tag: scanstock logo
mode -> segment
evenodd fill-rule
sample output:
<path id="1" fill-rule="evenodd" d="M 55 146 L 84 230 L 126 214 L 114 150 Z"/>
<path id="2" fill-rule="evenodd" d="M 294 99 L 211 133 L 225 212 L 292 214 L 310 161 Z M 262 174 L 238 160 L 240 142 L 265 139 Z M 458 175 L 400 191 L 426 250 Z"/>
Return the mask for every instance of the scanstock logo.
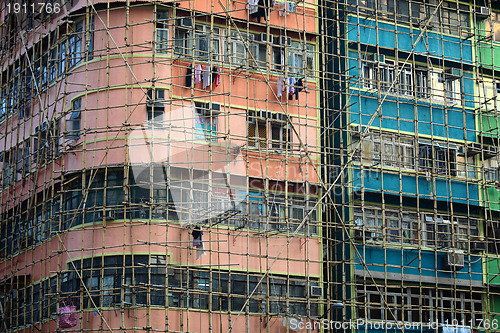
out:
<path id="1" fill-rule="evenodd" d="M 198 114 L 193 106 L 184 106 L 161 115 L 134 128 L 128 136 L 129 158 L 136 186 L 143 189 L 142 202 L 151 204 L 155 212 L 162 211 L 166 214 L 174 209 L 181 224 L 206 224 L 212 219 L 236 214 L 238 205 L 246 197 L 237 191 L 235 184 L 243 185 L 241 176 L 245 174 L 245 164 L 239 146 L 222 137 L 216 138 L 214 118 Z M 154 192 L 149 196 L 151 188 Z"/>

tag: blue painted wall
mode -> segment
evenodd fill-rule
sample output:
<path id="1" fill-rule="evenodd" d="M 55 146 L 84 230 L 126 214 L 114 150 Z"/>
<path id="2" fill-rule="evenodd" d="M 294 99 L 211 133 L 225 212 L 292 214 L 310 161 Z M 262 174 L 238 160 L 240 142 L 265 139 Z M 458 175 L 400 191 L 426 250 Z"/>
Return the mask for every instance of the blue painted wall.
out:
<path id="1" fill-rule="evenodd" d="M 414 28 L 411 33 L 409 27 L 402 26 L 381 22 L 376 23 L 375 21 L 360 17 L 348 16 L 348 39 L 354 42 L 358 42 L 358 32 L 359 34 L 359 42 L 363 44 L 376 45 L 387 48 L 395 49 L 396 37 L 395 38 L 397 28 L 397 46 L 399 50 L 409 52 L 412 50 L 412 46 L 417 40 L 422 30 Z M 467 64 L 472 64 L 472 45 L 471 41 L 452 36 L 441 35 L 433 32 L 426 31 L 415 46 L 415 54 L 428 56 L 428 50 L 433 52 L 432 56 L 440 58 L 443 56 L 445 60 L 457 61 L 462 61 Z M 375 29 L 378 25 L 378 31 Z"/>
<path id="2" fill-rule="evenodd" d="M 392 98 L 387 98 L 382 106 L 382 119 L 376 117 L 372 123 L 372 126 L 395 130 L 405 131 L 415 133 L 438 136 L 445 138 L 471 141 L 476 142 L 475 125 L 475 118 L 472 111 L 465 112 L 460 109 L 450 109 L 446 110 L 441 106 L 432 108 L 427 105 L 421 104 L 417 105 L 417 111 L 412 101 L 396 103 Z M 350 112 L 351 122 L 358 124 L 367 125 L 378 107 L 378 103 L 377 99 L 363 97 L 363 91 L 359 99 L 356 97 L 352 97 L 350 102 L 354 103 L 350 108 Z M 466 130 L 464 130 L 464 118 L 465 120 Z M 399 117 L 398 114 L 398 106 L 399 108 Z"/>
<path id="3" fill-rule="evenodd" d="M 401 257 L 401 249 L 386 249 L 370 247 L 365 244 L 357 247 L 371 272 L 382 272 L 402 274 L 408 274 L 415 275 L 416 280 L 421 276 L 444 278 L 452 278 L 475 281 L 482 283 L 482 262 L 480 256 L 466 255 L 464 268 L 458 271 L 445 271 L 444 264 L 446 253 L 438 253 L 436 257 L 435 252 L 427 251 L 422 251 L 419 253 L 417 249 L 403 249 L 403 254 Z M 356 269 L 361 270 L 363 269 L 361 265 L 357 263 Z M 384 257 L 388 259 L 384 263 Z M 358 258 L 355 262 L 359 262 Z"/>
<path id="4" fill-rule="evenodd" d="M 371 191 L 379 193 L 381 190 L 388 191 L 394 191 L 395 193 L 404 192 L 406 196 L 416 197 L 418 187 L 418 197 L 422 199 L 434 199 L 432 180 L 427 180 L 424 174 L 419 174 L 418 179 L 415 173 L 401 174 L 401 184 L 399 175 L 396 170 L 392 173 L 387 171 L 383 171 L 383 184 L 382 181 L 382 172 L 375 169 L 366 169 L 363 176 L 364 180 L 363 187 L 365 191 Z M 465 179 L 454 179 L 450 181 L 445 179 L 435 178 L 437 200 L 454 202 L 472 205 L 479 205 L 479 188 L 477 183 L 466 183 Z M 362 179 L 360 167 L 352 165 L 352 176 L 354 188 L 362 189 Z"/>

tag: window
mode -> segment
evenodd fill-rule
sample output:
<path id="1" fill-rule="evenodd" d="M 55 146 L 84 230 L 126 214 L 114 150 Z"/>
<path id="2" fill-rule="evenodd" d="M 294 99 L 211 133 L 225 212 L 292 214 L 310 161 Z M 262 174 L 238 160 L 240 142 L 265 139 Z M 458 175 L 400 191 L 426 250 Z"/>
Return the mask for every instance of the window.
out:
<path id="1" fill-rule="evenodd" d="M 464 218 L 454 218 L 444 215 L 423 214 L 424 232 L 425 245 L 430 247 L 445 248 L 453 248 L 467 251 L 469 247 L 469 240 L 479 235 L 477 220 Z"/>
<path id="2" fill-rule="evenodd" d="M 260 36 L 258 35 L 253 35 L 254 41 L 250 41 L 250 50 L 252 53 L 254 59 L 257 63 L 255 64 L 252 60 L 249 64 L 250 67 L 259 67 L 263 69 L 263 70 L 267 70 L 267 52 L 266 41 L 264 41 L 260 40 Z"/>
<path id="3" fill-rule="evenodd" d="M 268 149 L 268 138 L 271 142 L 270 148 L 280 151 L 291 149 L 291 141 L 292 143 L 291 132 L 287 120 L 288 119 L 285 114 L 260 111 L 256 113 L 252 111 L 250 111 L 247 127 L 248 141 L 248 147 Z"/>
<path id="4" fill-rule="evenodd" d="M 281 46 L 273 45 L 272 49 L 273 55 L 273 69 L 277 71 L 284 71 L 285 57 L 285 48 Z"/>
<path id="5" fill-rule="evenodd" d="M 194 56 L 197 61 L 218 61 L 220 58 L 220 44 L 221 38 L 220 29 L 214 27 L 212 31 L 209 25 L 199 24 L 194 24 L 194 32 L 191 26 L 192 22 L 189 18 L 177 19 L 177 25 L 175 29 L 175 54 L 183 56 L 188 56 L 193 55 L 193 49 L 194 51 Z"/>
<path id="6" fill-rule="evenodd" d="M 357 317 L 369 320 L 380 320 L 416 322 L 427 324 L 435 322 L 446 323 L 450 324 L 454 322 L 459 323 L 477 323 L 482 317 L 482 297 L 480 293 L 470 293 L 470 292 L 444 288 L 437 289 L 433 286 L 409 287 L 402 288 L 380 287 L 358 285 L 357 290 L 357 295 L 356 299 L 357 309 Z M 384 295 L 385 304 L 380 295 Z M 387 307 L 391 310 L 392 314 L 388 311 Z"/>
<path id="7" fill-rule="evenodd" d="M 436 13 L 432 18 L 431 15 L 439 4 L 438 0 L 419 1 L 397 0 L 381 0 L 376 2 L 372 0 L 347 0 L 351 11 L 373 15 L 376 9 L 379 17 L 406 23 L 421 24 L 425 22 L 431 18 L 431 29 L 441 31 L 446 34 L 451 34 L 456 35 L 460 34 L 464 35 L 468 34 L 470 10 L 467 5 L 457 4 L 453 2 L 445 2 L 438 8 Z M 487 24 L 487 32 L 492 30 Z"/>
<path id="8" fill-rule="evenodd" d="M 48 125 L 45 120 L 40 126 L 36 126 L 35 131 L 34 144 L 33 148 L 34 152 L 34 159 L 41 165 L 60 155 L 60 133 L 59 120 L 55 120 Z"/>
<path id="9" fill-rule="evenodd" d="M 429 83 L 428 72 L 426 69 L 422 69 L 417 67 L 415 70 L 415 88 L 417 96 L 417 98 L 422 98 L 426 99 L 429 98 Z"/>
<path id="10" fill-rule="evenodd" d="M 252 68 L 262 67 L 266 67 L 267 58 L 266 49 L 266 42 L 261 40 L 261 36 L 259 35 L 248 33 L 243 33 L 231 32 L 231 38 L 227 37 L 226 42 L 226 51 L 225 62 L 238 66 L 247 65 Z M 247 50 L 247 46 L 251 53 L 250 55 Z"/>
<path id="11" fill-rule="evenodd" d="M 58 58 L 57 54 L 58 54 L 57 50 L 57 46 L 56 46 L 50 50 L 50 59 L 45 61 L 46 63 L 44 66 L 42 63 L 42 68 L 46 67 L 46 66 L 48 67 L 49 77 L 49 83 L 53 83 L 56 80 L 57 76 L 57 70 Z M 45 57 L 47 58 L 47 54 Z M 48 62 L 48 66 L 47 66 L 47 62 Z"/>
<path id="12" fill-rule="evenodd" d="M 500 13 L 492 11 L 489 18 L 484 21 L 485 23 L 485 28 L 487 37 L 488 36 L 492 36 L 493 40 L 497 42 L 500 42 Z"/>
<path id="13" fill-rule="evenodd" d="M 1 91 L 0 102 L 0 121 L 2 121 L 5 119 L 10 105 L 9 104 L 10 99 L 7 91 L 7 88 L 3 88 Z"/>
<path id="14" fill-rule="evenodd" d="M 482 162 L 484 166 L 484 172 L 485 180 L 488 182 L 498 182 L 500 181 L 499 174 L 499 168 L 498 159 L 496 158 L 489 158 L 491 159 L 486 159 Z"/>
<path id="15" fill-rule="evenodd" d="M 355 238 L 360 240 L 373 241 L 379 241 L 383 239 L 383 217 L 381 214 L 381 210 L 375 209 L 368 209 L 354 208 L 354 220 Z"/>
<path id="16" fill-rule="evenodd" d="M 165 10 L 157 11 L 156 24 L 156 51 L 159 53 L 167 53 L 169 48 L 169 12 Z"/>
<path id="17" fill-rule="evenodd" d="M 285 71 L 284 65 L 287 65 L 288 74 L 296 74 L 302 76 L 314 76 L 315 65 L 314 52 L 314 46 L 309 44 L 292 41 L 290 37 L 280 36 L 276 36 L 272 49 L 273 69 L 277 71 Z M 285 47 L 284 42 L 286 40 L 287 47 Z"/>
<path id="18" fill-rule="evenodd" d="M 30 156 L 31 152 L 31 142 L 30 140 L 26 140 L 21 146 L 17 148 L 17 152 L 16 171 L 19 175 L 19 179 L 23 177 L 30 172 L 31 162 Z"/>
<path id="19" fill-rule="evenodd" d="M 248 64 L 251 65 L 250 56 L 247 56 L 247 52 L 245 44 L 249 44 L 250 39 L 253 35 L 242 34 L 241 38 L 236 32 L 231 32 L 231 38 L 226 42 L 227 48 L 227 55 L 225 58 L 225 62 L 235 65 L 246 65 L 248 60 Z"/>
<path id="20" fill-rule="evenodd" d="M 107 256 L 103 258 L 94 258 L 84 259 L 82 265 L 78 260 L 69 265 L 69 271 L 63 274 L 61 280 L 61 298 L 79 300 L 80 293 L 84 294 L 82 308 L 93 308 L 95 304 L 102 307 L 119 307 L 123 303 L 129 305 L 149 305 L 164 306 L 168 303 L 172 307 L 185 307 L 199 309 L 228 311 L 229 303 L 232 310 L 241 310 L 247 298 L 253 293 L 248 303 L 248 311 L 252 313 L 265 313 L 268 306 L 276 313 L 284 313 L 288 304 L 290 314 L 306 315 L 309 306 L 311 316 L 318 316 L 318 303 L 321 299 L 308 296 L 307 289 L 309 285 L 319 285 L 313 277 L 307 284 L 303 277 L 288 277 L 274 276 L 269 279 L 269 283 L 265 280 L 257 287 L 261 275 L 218 272 L 170 265 L 166 267 L 166 257 L 162 255 L 153 255 L 149 258 L 145 255 Z M 93 303 L 80 285 L 80 280 L 76 278 L 75 270 L 78 271 L 91 294 Z M 231 296 L 227 297 L 229 290 L 231 284 Z M 262 298 L 266 295 L 270 295 L 268 299 Z M 209 301 L 212 293 L 212 302 Z"/>
<path id="21" fill-rule="evenodd" d="M 288 149 L 288 145 L 291 141 L 291 133 L 287 123 L 275 122 L 271 122 L 271 132 L 272 148 L 281 151 Z"/>
<path id="22" fill-rule="evenodd" d="M 238 210 L 240 211 L 240 215 L 235 216 L 234 220 L 229 221 L 231 226 L 240 227 L 246 227 L 241 223 L 241 219 L 249 222 L 247 228 L 260 231 L 269 230 L 281 232 L 295 232 L 306 216 L 308 215 L 306 222 L 298 232 L 302 234 L 308 232 L 311 234 L 317 234 L 317 215 L 314 206 L 316 199 L 312 198 L 309 200 L 304 196 L 289 196 L 287 201 L 283 196 L 273 194 L 270 196 L 267 205 L 261 192 L 249 192 L 248 201 L 243 198 L 239 203 Z M 267 223 L 267 212 L 269 215 L 269 223 Z M 241 192 L 240 195 L 245 197 L 245 193 Z"/>
<path id="23" fill-rule="evenodd" d="M 248 147 L 267 149 L 267 128 L 266 121 L 264 120 L 257 119 L 253 117 L 249 117 L 248 124 Z"/>
<path id="24" fill-rule="evenodd" d="M 195 102 L 195 138 L 207 141 L 217 141 L 217 116 L 220 111 L 220 104 L 212 103 L 203 103 Z"/>
<path id="25" fill-rule="evenodd" d="M 17 156 L 14 149 L 11 151 L 7 151 L 3 152 L 0 156 L 0 160 L 3 165 L 3 187 L 7 187 L 13 184 L 17 181 L 16 164 L 16 160 Z"/>
<path id="26" fill-rule="evenodd" d="M 66 137 L 74 140 L 78 139 L 80 135 L 81 125 L 81 98 L 78 98 L 72 101 L 72 110 L 69 119 L 66 120 L 66 133 L 67 131 Z"/>
<path id="27" fill-rule="evenodd" d="M 500 110 L 500 82 L 496 82 L 495 85 L 496 90 L 495 88 L 496 95 L 495 93 L 495 98 L 497 106 L 497 110 Z"/>
<path id="28" fill-rule="evenodd" d="M 85 56 L 82 52 L 84 41 L 84 31 L 83 27 L 84 25 L 84 21 L 79 21 L 70 27 L 69 35 L 67 40 L 68 46 L 68 68 L 71 68 L 77 65 Z"/>
<path id="29" fill-rule="evenodd" d="M 420 222 L 419 214 L 413 212 L 409 212 L 405 209 L 402 213 L 396 210 L 367 207 L 364 209 L 356 206 L 353 210 L 353 227 L 355 239 L 362 241 L 385 241 L 389 243 L 419 244 L 419 239 L 423 240 L 423 245 L 430 247 L 445 248 L 451 248 L 468 251 L 470 241 L 479 236 L 478 221 L 472 218 L 457 217 L 452 220 L 449 216 L 443 215 L 422 214 L 422 231 L 420 236 L 419 226 Z"/>
<path id="30" fill-rule="evenodd" d="M 397 84 L 395 80 L 397 72 L 396 68 L 394 66 L 394 62 L 386 59 L 385 63 L 379 63 L 379 74 L 380 86 L 381 90 L 393 93 L 397 93 Z"/>
<path id="31" fill-rule="evenodd" d="M 62 76 L 66 71 L 67 48 L 67 40 L 65 40 L 58 45 L 58 55 L 57 59 L 58 63 L 58 69 L 57 74 L 58 72 L 58 77 Z"/>
<path id="32" fill-rule="evenodd" d="M 456 176 L 463 178 L 467 177 L 471 179 L 475 179 L 477 174 L 476 167 L 474 160 L 474 156 L 468 153 L 467 158 L 463 152 L 457 151 L 456 158 Z M 484 163 L 485 167 L 487 165 L 487 161 L 485 159 Z"/>
<path id="33" fill-rule="evenodd" d="M 459 92 L 460 90 L 460 83 L 458 79 L 452 78 L 447 77 L 446 79 L 445 77 L 445 90 L 446 102 L 448 103 L 455 104 L 460 102 Z"/>
<path id="34" fill-rule="evenodd" d="M 305 76 L 314 76 L 314 55 L 313 53 L 314 47 L 311 45 L 293 41 L 290 46 L 287 50 L 288 55 L 288 59 L 289 73 L 294 73 Z"/>
<path id="35" fill-rule="evenodd" d="M 383 91 L 404 96 L 422 98 L 428 98 L 429 81 L 428 76 L 428 72 L 425 68 L 416 67 L 414 68 L 408 64 L 403 67 L 403 63 L 400 63 L 398 68 L 393 60 L 384 60 L 385 56 L 378 56 L 381 62 L 363 61 L 361 73 L 363 80 L 363 88 L 368 89 L 377 89 L 377 81 L 380 81 L 380 89 Z M 367 58 L 373 58 L 377 55 L 368 55 Z M 378 72 L 379 77 L 376 76 Z"/>
<path id="36" fill-rule="evenodd" d="M 165 100 L 165 91 L 166 90 L 162 89 L 153 88 L 148 90 L 147 105 L 147 119 L 149 124 L 155 127 L 160 128 L 164 126 L 164 120 L 165 106 L 163 103 Z"/>
<path id="37" fill-rule="evenodd" d="M 355 154 L 355 161 L 361 162 L 364 164 L 370 164 L 374 166 L 382 165 L 386 167 L 399 168 L 407 170 L 415 170 L 415 143 L 412 138 L 387 134 L 380 135 L 374 134 L 370 134 L 365 136 L 360 147 L 361 154 Z M 352 148 L 357 147 L 359 140 L 359 138 L 356 133 L 353 139 Z"/>
<path id="38" fill-rule="evenodd" d="M 419 171 L 431 172 L 435 174 L 444 175 L 457 176 L 457 171 L 456 163 L 457 157 L 457 147 L 452 145 L 449 148 L 446 144 L 436 143 L 434 145 L 429 142 L 419 142 L 419 153 L 418 157 L 419 163 Z"/>

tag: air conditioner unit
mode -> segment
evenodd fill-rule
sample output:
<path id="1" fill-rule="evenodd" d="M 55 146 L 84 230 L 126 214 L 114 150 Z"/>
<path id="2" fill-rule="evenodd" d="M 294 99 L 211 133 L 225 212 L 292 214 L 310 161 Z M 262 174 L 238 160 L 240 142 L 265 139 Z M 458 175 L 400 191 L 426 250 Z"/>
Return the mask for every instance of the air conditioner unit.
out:
<path id="1" fill-rule="evenodd" d="M 379 54 L 368 54 L 370 55 L 366 55 L 366 59 L 370 61 L 385 62 L 385 55 Z"/>
<path id="2" fill-rule="evenodd" d="M 486 243 L 483 241 L 474 241 L 472 242 L 471 243 L 471 252 L 481 252 L 486 251 Z"/>
<path id="3" fill-rule="evenodd" d="M 498 155 L 498 148 L 495 146 L 489 146 L 484 149 L 484 154 L 486 158 L 489 158 L 494 157 Z"/>
<path id="4" fill-rule="evenodd" d="M 185 17 L 183 18 L 178 18 L 177 21 L 177 25 L 181 27 L 188 28 L 192 28 L 192 18 L 190 17 Z"/>
<path id="5" fill-rule="evenodd" d="M 448 68 L 445 72 L 447 77 L 450 78 L 455 78 L 453 79 L 460 78 L 462 76 L 461 73 L 461 69 L 457 68 Z"/>
<path id="6" fill-rule="evenodd" d="M 490 11 L 488 7 L 484 7 L 483 6 L 476 8 L 476 17 L 481 19 L 485 19 L 489 17 L 490 15 Z"/>
<path id="7" fill-rule="evenodd" d="M 266 118 L 270 118 L 272 117 L 272 113 L 270 112 L 268 112 L 264 110 L 261 110 L 257 112 L 257 117 Z"/>
<path id="8" fill-rule="evenodd" d="M 211 103 L 210 108 L 210 109 L 213 115 L 214 114 L 219 114 L 221 111 L 221 105 L 218 103 Z"/>
<path id="9" fill-rule="evenodd" d="M 310 288 L 310 296 L 313 297 L 322 297 L 323 295 L 323 288 L 321 286 L 317 286 L 311 285 Z"/>
<path id="10" fill-rule="evenodd" d="M 276 44 L 284 46 L 291 46 L 291 37 L 283 36 L 278 36 L 276 39 Z"/>
<path id="11" fill-rule="evenodd" d="M 287 116 L 283 113 L 272 113 L 271 118 L 274 120 L 281 121 L 285 121 L 287 120 Z"/>
<path id="12" fill-rule="evenodd" d="M 103 211 L 99 211 L 98 217 L 99 215 L 99 220 L 104 221 L 111 221 L 115 220 L 115 210 L 110 209 Z"/>
<path id="13" fill-rule="evenodd" d="M 480 153 L 482 149 L 481 144 L 481 143 L 476 142 L 472 142 L 467 145 L 467 154 L 470 156 L 476 155 L 476 154 Z"/>
<path id="14" fill-rule="evenodd" d="M 445 264 L 446 268 L 453 270 L 459 270 L 464 268 L 464 262 L 465 258 L 463 253 L 455 252 L 456 251 L 452 251 L 447 253 L 445 260 Z"/>
<path id="15" fill-rule="evenodd" d="M 268 42 L 272 43 L 273 41 L 273 35 L 265 33 L 261 33 L 260 36 L 260 41 L 263 42 Z"/>
<path id="16" fill-rule="evenodd" d="M 210 115 L 210 112 L 209 107 L 210 107 L 209 103 L 195 102 L 195 112 L 201 116 L 205 116 Z"/>

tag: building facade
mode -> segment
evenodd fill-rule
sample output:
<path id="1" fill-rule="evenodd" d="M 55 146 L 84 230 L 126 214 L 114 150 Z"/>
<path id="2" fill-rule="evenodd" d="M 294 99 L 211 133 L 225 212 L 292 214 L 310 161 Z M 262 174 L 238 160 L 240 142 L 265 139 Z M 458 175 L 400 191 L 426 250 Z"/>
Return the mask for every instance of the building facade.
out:
<path id="1" fill-rule="evenodd" d="M 332 23 L 326 28 L 337 42 L 327 53 L 343 55 L 330 57 L 333 74 L 325 86 L 329 87 L 326 105 L 335 115 L 325 120 L 330 123 L 336 116 L 336 127 L 326 144 L 333 148 L 326 164 L 334 164 L 335 171 L 329 181 L 343 189 L 336 194 L 326 221 L 337 221 L 329 233 L 328 260 L 337 259 L 343 263 L 331 268 L 329 281 L 336 278 L 337 284 L 331 289 L 347 301 L 344 310 L 332 309 L 328 315 L 337 320 L 361 320 L 358 331 L 384 331 L 388 325 L 397 322 L 414 323 L 402 328 L 406 331 L 491 330 L 498 309 L 494 275 L 498 273 L 495 229 L 498 218 L 498 132 L 494 123 L 497 94 L 495 61 L 496 43 L 495 37 L 496 8 L 489 3 L 478 3 L 434 1 L 352 1 L 341 4 L 330 2 Z"/>
<path id="2" fill-rule="evenodd" d="M 58 330 L 85 332 L 328 332 L 338 330 L 340 324 L 354 321 L 358 324 L 340 329 L 363 332 L 399 331 L 448 333 L 498 330 L 500 307 L 498 232 L 500 218 L 499 139 L 500 6 L 493 2 L 379 0 L 235 1 L 72 1 L 1 3 L 0 144 L 0 325 L 5 332 L 54 332 Z"/>
<path id="3" fill-rule="evenodd" d="M 231 331 L 238 332 L 280 332 L 290 319 L 318 318 L 324 309 L 321 222 L 321 177 L 318 60 L 319 47 L 317 6 L 313 1 L 268 3 L 179 1 L 149 2 L 75 1 L 61 3 L 57 2 L 18 4 L 2 3 L 1 145 L 2 187 L 0 191 L 1 221 L 0 270 L 2 331 L 53 332 L 60 328 L 74 331 L 185 332 Z"/>

